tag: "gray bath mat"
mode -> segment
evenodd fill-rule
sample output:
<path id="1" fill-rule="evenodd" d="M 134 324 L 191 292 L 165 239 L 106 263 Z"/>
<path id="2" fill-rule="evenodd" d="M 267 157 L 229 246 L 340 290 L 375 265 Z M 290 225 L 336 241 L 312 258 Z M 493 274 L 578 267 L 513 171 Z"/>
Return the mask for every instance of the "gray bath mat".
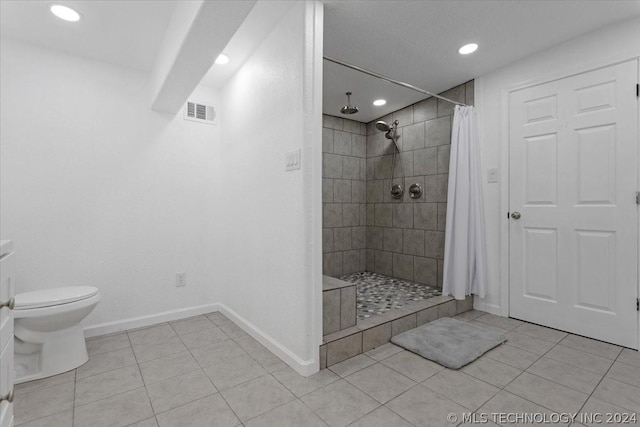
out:
<path id="1" fill-rule="evenodd" d="M 451 318 L 444 317 L 395 336 L 391 339 L 393 343 L 425 358 L 436 362 L 448 368 L 458 369 L 473 361 L 491 349 L 505 342 L 507 338 L 501 333 L 493 329 L 484 328 Z"/>

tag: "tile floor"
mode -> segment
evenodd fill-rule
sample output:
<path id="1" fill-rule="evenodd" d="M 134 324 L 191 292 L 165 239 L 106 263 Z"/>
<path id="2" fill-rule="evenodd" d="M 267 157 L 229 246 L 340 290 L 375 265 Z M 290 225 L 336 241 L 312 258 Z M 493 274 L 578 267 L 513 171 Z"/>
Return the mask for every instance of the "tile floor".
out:
<path id="1" fill-rule="evenodd" d="M 450 370 L 389 344 L 347 360 L 308 378 L 301 377 L 220 313 L 216 313 L 88 340 L 90 361 L 77 370 L 54 377 L 16 386 L 15 409 L 17 425 L 24 427 L 116 426 L 161 427 L 235 426 L 262 427 L 350 426 L 369 427 L 449 426 L 461 423 L 462 417 L 452 424 L 446 420 L 449 413 L 462 414 L 582 412 L 587 413 L 640 413 L 640 357 L 637 352 L 511 319 L 470 311 L 457 317 L 483 326 L 502 328 L 510 340 L 459 371 Z"/>

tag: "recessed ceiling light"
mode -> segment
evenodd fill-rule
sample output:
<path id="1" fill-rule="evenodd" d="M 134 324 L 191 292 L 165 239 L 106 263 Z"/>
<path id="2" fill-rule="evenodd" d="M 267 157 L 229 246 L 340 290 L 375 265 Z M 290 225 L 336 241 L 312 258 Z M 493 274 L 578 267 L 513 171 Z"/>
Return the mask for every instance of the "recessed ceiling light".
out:
<path id="1" fill-rule="evenodd" d="M 57 17 L 63 20 L 71 22 L 76 22 L 80 20 L 81 16 L 78 12 L 66 6 L 55 4 L 50 7 L 50 11 Z"/>
<path id="2" fill-rule="evenodd" d="M 224 54 L 221 54 L 216 58 L 215 63 L 221 65 L 227 64 L 230 60 L 229 57 Z"/>
<path id="3" fill-rule="evenodd" d="M 458 52 L 463 55 L 469 54 L 474 52 L 478 49 L 478 45 L 475 43 L 471 43 L 463 46 L 459 48 Z"/>
<path id="4" fill-rule="evenodd" d="M 373 105 L 376 106 L 381 106 L 385 105 L 387 101 L 384 99 L 380 99 L 373 101 Z"/>

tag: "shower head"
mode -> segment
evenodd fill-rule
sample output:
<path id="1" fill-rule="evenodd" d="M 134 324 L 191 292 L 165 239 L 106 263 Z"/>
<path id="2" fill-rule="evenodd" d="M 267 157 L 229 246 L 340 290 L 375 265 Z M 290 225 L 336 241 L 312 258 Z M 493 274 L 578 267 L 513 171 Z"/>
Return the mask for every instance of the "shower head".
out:
<path id="1" fill-rule="evenodd" d="M 358 112 L 359 108 L 355 106 L 351 106 L 350 103 L 350 97 L 352 93 L 350 92 L 346 92 L 348 99 L 347 105 L 343 106 L 340 110 L 342 114 L 354 114 Z"/>
<path id="2" fill-rule="evenodd" d="M 393 183 L 393 178 L 397 176 L 395 174 L 396 156 L 396 152 L 401 153 L 400 147 L 398 146 L 397 139 L 397 129 L 399 124 L 399 120 L 394 120 L 391 125 L 388 124 L 384 121 L 377 121 L 375 124 L 376 129 L 385 133 L 385 138 L 391 140 L 394 148 L 393 153 L 391 177 L 392 177 L 390 193 L 393 199 L 401 199 L 403 195 L 404 191 L 403 185 Z M 400 164 L 402 167 L 402 176 L 404 176 L 404 168 L 402 160 Z"/>
<path id="3" fill-rule="evenodd" d="M 391 128 L 386 122 L 382 121 L 378 121 L 377 123 L 376 121 L 375 127 L 379 130 L 385 132 L 387 132 L 392 129 Z"/>
<path id="4" fill-rule="evenodd" d="M 383 121 L 377 121 L 375 125 L 375 127 L 379 130 L 383 132 L 386 132 L 385 135 L 386 138 L 395 141 L 397 125 L 399 124 L 399 120 L 395 120 L 392 124 L 393 125 L 390 125 Z"/>

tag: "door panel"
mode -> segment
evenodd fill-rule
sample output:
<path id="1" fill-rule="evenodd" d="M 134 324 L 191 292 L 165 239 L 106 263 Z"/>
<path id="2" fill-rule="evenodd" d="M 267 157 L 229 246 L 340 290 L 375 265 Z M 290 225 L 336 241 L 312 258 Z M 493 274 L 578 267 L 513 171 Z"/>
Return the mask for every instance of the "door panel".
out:
<path id="1" fill-rule="evenodd" d="M 510 316 L 633 348 L 638 348 L 638 313 L 635 308 L 638 291 L 638 208 L 635 202 L 638 180 L 638 100 L 634 91 L 638 76 L 638 61 L 631 61 L 512 92 L 509 99 L 510 173 L 510 210 L 522 213 L 520 220 L 510 219 Z"/>
<path id="2" fill-rule="evenodd" d="M 577 246 L 575 250 L 577 254 L 577 290 L 576 307 L 579 308 L 599 310 L 611 313 L 615 313 L 616 269 L 616 232 L 611 232 L 577 230 Z"/>
<path id="3" fill-rule="evenodd" d="M 576 137 L 577 163 L 576 167 L 577 197 L 576 204 L 581 205 L 595 204 L 616 205 L 616 127 L 612 124 L 576 130 Z"/>
<path id="4" fill-rule="evenodd" d="M 538 135 L 525 138 L 524 142 L 526 146 L 526 162 L 525 167 L 526 171 L 525 180 L 525 203 L 528 205 L 556 205 L 557 201 L 557 134 L 548 134 L 546 135 Z M 544 174 L 539 174 L 540 169 L 547 172 Z"/>
<path id="5" fill-rule="evenodd" d="M 531 298 L 544 299 L 554 303 L 557 298 L 557 230 L 553 229 L 530 228 L 526 228 L 524 242 L 524 266 L 528 270 L 525 275 L 526 279 L 524 296 Z"/>

